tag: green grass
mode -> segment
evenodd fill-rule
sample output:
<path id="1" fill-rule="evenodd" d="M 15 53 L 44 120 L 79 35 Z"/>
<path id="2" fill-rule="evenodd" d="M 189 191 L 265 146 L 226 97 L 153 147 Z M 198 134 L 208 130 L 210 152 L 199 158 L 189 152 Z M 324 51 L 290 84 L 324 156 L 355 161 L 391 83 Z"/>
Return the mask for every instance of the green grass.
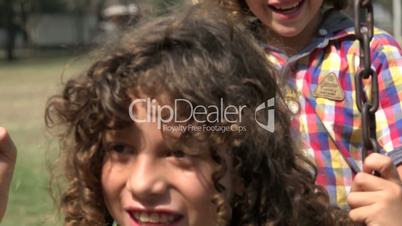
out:
<path id="1" fill-rule="evenodd" d="M 1 226 L 48 226 L 59 225 L 54 206 L 48 191 L 48 184 L 49 174 L 47 164 L 52 159 L 48 155 L 52 155 L 56 150 L 49 147 L 56 146 L 46 133 L 43 120 L 44 110 L 47 99 L 61 89 L 62 81 L 81 70 L 84 66 L 85 58 L 81 57 L 65 57 L 43 58 L 35 59 L 26 59 L 11 63 L 0 62 L 0 125 L 8 129 L 16 144 L 18 151 L 18 158 L 12 184 L 8 208 Z"/>

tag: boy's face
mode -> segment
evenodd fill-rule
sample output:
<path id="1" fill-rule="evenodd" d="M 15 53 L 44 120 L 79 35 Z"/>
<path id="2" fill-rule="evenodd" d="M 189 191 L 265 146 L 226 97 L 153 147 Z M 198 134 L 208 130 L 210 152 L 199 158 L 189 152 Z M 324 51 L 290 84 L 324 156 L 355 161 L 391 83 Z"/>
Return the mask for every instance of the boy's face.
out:
<path id="1" fill-rule="evenodd" d="M 265 24 L 270 30 L 274 31 L 277 35 L 285 37 L 294 37 L 298 35 L 302 35 L 303 31 L 307 30 L 312 26 L 314 30 L 316 25 L 319 21 L 319 12 L 324 0 L 245 0 L 248 6 L 255 16 L 259 18 L 263 24 Z"/>
<path id="2" fill-rule="evenodd" d="M 120 226 L 156 226 L 160 225 L 179 226 L 216 226 L 216 207 L 210 202 L 216 191 L 212 188 L 211 175 L 213 171 L 213 164 L 211 158 L 205 154 L 197 157 L 191 157 L 178 150 L 169 150 L 164 141 L 161 130 L 157 128 L 157 124 L 152 122 L 144 122 L 123 130 L 108 131 L 105 136 L 105 142 L 107 151 L 102 170 L 101 180 L 105 202 L 110 213 Z M 137 118 L 145 117 L 145 109 L 138 106 L 135 110 Z M 223 179 L 223 183 L 230 191 L 228 174 Z M 199 144 L 193 148 L 203 148 Z"/>

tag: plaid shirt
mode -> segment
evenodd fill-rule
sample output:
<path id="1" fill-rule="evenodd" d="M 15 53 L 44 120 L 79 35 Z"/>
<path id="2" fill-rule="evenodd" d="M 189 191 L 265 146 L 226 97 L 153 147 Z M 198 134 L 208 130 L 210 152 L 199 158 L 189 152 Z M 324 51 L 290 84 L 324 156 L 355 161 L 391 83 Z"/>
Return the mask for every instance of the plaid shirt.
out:
<path id="1" fill-rule="evenodd" d="M 359 43 L 354 38 L 353 22 L 350 18 L 338 11 L 332 11 L 325 16 L 316 36 L 308 47 L 291 57 L 286 56 L 283 52 L 266 45 L 265 48 L 268 60 L 279 68 L 279 79 L 287 88 L 284 94 L 289 106 L 294 112 L 292 123 L 295 131 L 300 131 L 299 135 L 306 155 L 314 159 L 318 170 L 317 184 L 324 186 L 329 193 L 332 203 L 336 203 L 342 207 L 347 208 L 346 198 L 351 186 L 353 177 L 362 165 L 361 156 L 362 140 L 361 117 L 356 105 L 354 79 L 359 63 Z M 378 74 L 380 103 L 379 109 L 376 113 L 377 127 L 377 137 L 382 148 L 393 160 L 396 165 L 402 163 L 402 108 L 401 104 L 402 94 L 402 52 L 400 47 L 393 37 L 381 30 L 375 28 L 375 34 L 371 44 L 371 50 L 372 66 Z M 319 93 L 318 89 L 325 89 L 325 84 L 329 87 L 330 94 L 326 96 Z M 370 86 L 370 81 L 363 84 L 367 93 Z M 329 83 L 322 81 L 330 79 Z"/>

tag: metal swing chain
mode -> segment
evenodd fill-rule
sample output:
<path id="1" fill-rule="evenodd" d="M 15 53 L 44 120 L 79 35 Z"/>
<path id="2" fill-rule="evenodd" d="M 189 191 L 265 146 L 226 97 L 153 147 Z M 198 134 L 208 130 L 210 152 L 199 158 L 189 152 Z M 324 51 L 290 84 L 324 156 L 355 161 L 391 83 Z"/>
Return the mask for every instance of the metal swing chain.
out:
<path id="1" fill-rule="evenodd" d="M 376 72 L 371 68 L 370 41 L 372 40 L 374 29 L 373 5 L 371 0 L 354 0 L 355 30 L 355 35 L 360 44 L 360 63 L 358 71 L 355 77 L 356 95 L 356 103 L 359 111 L 362 117 L 362 133 L 363 137 L 362 158 L 363 162 L 367 156 L 369 150 L 378 153 L 380 152 L 380 147 L 376 137 L 376 124 L 375 113 L 379 106 L 378 78 Z M 371 94 L 369 99 L 363 85 L 363 81 L 371 78 Z"/>

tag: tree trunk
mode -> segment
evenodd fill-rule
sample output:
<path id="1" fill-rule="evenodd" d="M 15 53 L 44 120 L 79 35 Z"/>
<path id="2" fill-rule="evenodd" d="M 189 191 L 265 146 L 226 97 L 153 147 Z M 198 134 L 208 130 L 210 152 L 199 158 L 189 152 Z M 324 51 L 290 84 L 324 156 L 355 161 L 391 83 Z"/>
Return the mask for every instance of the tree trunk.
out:
<path id="1" fill-rule="evenodd" d="M 9 61 L 15 60 L 15 46 L 17 30 L 17 26 L 15 22 L 15 9 L 14 11 L 12 0 L 6 0 L 5 3 L 5 7 L 6 17 L 5 17 L 7 37 L 6 38 L 6 59 Z"/>

